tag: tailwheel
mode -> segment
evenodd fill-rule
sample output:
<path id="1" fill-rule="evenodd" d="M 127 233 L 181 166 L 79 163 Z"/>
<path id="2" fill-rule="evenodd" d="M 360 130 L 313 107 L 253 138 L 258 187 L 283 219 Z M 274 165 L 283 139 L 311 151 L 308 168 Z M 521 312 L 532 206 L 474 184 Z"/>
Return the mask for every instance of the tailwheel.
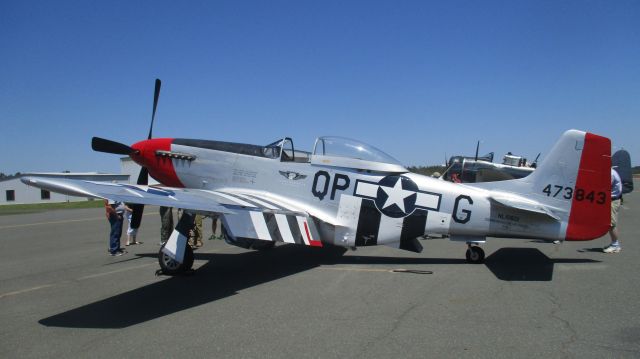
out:
<path id="1" fill-rule="evenodd" d="M 162 251 L 162 247 L 159 252 L 158 257 L 159 264 L 163 273 L 167 275 L 175 275 L 183 273 L 191 269 L 193 265 L 194 259 L 193 251 L 191 247 L 187 245 L 185 249 L 185 255 L 184 253 L 183 263 L 180 263 L 170 257 Z"/>
<path id="2" fill-rule="evenodd" d="M 467 262 L 475 264 L 479 264 L 484 262 L 485 256 L 485 254 L 482 248 L 478 246 L 470 245 L 469 245 L 467 250 L 466 253 L 466 258 Z"/>

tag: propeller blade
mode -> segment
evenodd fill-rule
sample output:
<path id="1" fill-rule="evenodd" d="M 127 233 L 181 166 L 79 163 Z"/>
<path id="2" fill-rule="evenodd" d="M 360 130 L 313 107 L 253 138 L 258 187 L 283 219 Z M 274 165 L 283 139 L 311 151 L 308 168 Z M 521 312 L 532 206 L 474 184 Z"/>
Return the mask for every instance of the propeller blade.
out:
<path id="1" fill-rule="evenodd" d="M 541 154 L 542 153 L 538 153 L 538 154 L 533 162 L 533 163 L 537 163 L 538 160 Z"/>
<path id="2" fill-rule="evenodd" d="M 125 155 L 129 155 L 137 151 L 127 145 L 117 142 L 97 137 L 93 137 L 91 145 L 94 151 L 116 154 Z"/>
<path id="3" fill-rule="evenodd" d="M 132 204 L 128 206 L 132 209 L 131 228 L 136 229 L 140 227 L 141 222 L 144 210 L 144 205 L 140 204 Z"/>
<path id="4" fill-rule="evenodd" d="M 144 210 L 144 205 L 140 204 L 131 204 L 130 207 L 132 211 L 131 227 L 135 229 L 139 228 L 140 226 Z M 148 185 L 148 171 L 146 167 L 142 167 L 138 177 L 137 184 L 140 185 Z"/>
<path id="5" fill-rule="evenodd" d="M 479 147 L 480 141 L 478 140 L 476 148 L 475 157 L 475 161 L 479 160 L 478 159 L 478 157 Z"/>
<path id="6" fill-rule="evenodd" d="M 137 182 L 138 185 L 147 185 L 148 183 L 148 171 L 146 167 L 142 167 L 142 168 L 139 174 Z"/>
<path id="7" fill-rule="evenodd" d="M 161 86 L 161 80 L 156 78 L 155 82 L 154 101 L 153 106 L 152 119 L 148 136 L 148 140 L 152 138 L 152 131 L 157 107 Z"/>

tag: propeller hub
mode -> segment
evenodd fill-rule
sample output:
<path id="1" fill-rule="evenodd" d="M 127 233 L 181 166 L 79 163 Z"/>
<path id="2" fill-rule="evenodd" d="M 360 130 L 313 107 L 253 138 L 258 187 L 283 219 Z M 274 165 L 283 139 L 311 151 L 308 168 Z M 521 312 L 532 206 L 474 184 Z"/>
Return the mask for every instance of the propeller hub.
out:
<path id="1" fill-rule="evenodd" d="M 158 138 L 154 139 L 144 140 L 130 146 L 135 150 L 130 156 L 136 163 L 148 169 L 150 175 L 159 182 L 166 186 L 177 187 L 184 187 L 178 177 L 173 164 L 174 159 L 157 155 L 158 151 L 171 151 L 172 138 Z"/>

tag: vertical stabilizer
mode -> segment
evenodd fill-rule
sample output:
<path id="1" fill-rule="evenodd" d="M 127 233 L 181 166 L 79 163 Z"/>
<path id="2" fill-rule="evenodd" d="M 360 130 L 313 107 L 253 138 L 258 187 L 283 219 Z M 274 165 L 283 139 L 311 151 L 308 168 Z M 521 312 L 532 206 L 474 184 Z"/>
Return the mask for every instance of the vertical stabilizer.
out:
<path id="1" fill-rule="evenodd" d="M 611 144 L 608 138 L 592 134 L 586 133 L 576 184 L 574 191 L 566 236 L 566 240 L 590 240 L 604 235 L 610 229 L 611 183 Z"/>
<path id="2" fill-rule="evenodd" d="M 611 165 L 611 143 L 608 138 L 577 130 L 569 130 L 564 133 L 534 172 L 528 176 L 520 179 L 485 183 L 476 183 L 471 186 L 504 193 L 511 193 L 536 202 L 558 218 L 563 228 L 558 238 L 575 241 L 595 239 L 605 234 L 610 227 Z"/>
<path id="3" fill-rule="evenodd" d="M 543 203 L 559 208 L 564 208 L 569 214 L 567 221 L 566 240 L 577 241 L 594 239 L 603 235 L 608 231 L 610 224 L 610 198 L 611 187 L 610 183 L 611 161 L 611 143 L 608 138 L 576 130 L 566 131 L 542 163 L 528 178 L 537 197 Z"/>

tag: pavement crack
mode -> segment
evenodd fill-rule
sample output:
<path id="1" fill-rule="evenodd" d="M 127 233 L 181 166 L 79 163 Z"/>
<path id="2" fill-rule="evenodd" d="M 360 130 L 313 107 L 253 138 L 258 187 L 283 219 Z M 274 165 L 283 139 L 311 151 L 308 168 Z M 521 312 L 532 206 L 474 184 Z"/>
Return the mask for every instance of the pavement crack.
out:
<path id="1" fill-rule="evenodd" d="M 389 336 L 396 331 L 405 320 L 412 311 L 420 305 L 417 303 L 413 303 L 401 313 L 392 321 L 392 325 L 389 329 L 367 341 L 363 348 L 358 355 L 356 355 L 357 358 L 366 357 L 370 357 L 370 355 L 367 355 L 368 350 L 374 345 L 381 342 L 385 339 L 390 340 L 394 340 Z"/>
<path id="2" fill-rule="evenodd" d="M 563 358 L 571 358 L 573 357 L 569 351 L 570 346 L 574 344 L 578 340 L 577 332 L 572 326 L 570 322 L 559 315 L 559 313 L 562 309 L 562 305 L 561 305 L 559 300 L 553 293 L 549 293 L 549 299 L 553 305 L 553 309 L 551 310 L 550 317 L 555 320 L 559 322 L 566 328 L 568 333 L 570 333 L 569 338 L 561 343 L 561 352 Z"/>

